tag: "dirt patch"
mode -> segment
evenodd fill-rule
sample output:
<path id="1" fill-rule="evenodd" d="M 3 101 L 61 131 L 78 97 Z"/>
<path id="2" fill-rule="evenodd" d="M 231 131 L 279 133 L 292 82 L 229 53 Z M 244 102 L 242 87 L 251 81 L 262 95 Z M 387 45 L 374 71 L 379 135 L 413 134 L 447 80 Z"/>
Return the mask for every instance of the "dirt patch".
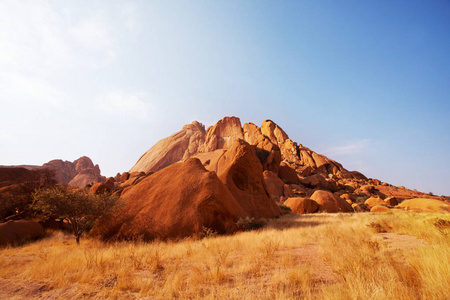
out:
<path id="1" fill-rule="evenodd" d="M 44 292 L 49 290 L 49 286 L 45 284 L 37 283 L 17 283 L 7 280 L 0 279 L 0 299 L 35 299 Z"/>
<path id="2" fill-rule="evenodd" d="M 15 282 L 8 280 L 0 279 L 0 300 L 21 299 L 90 299 L 94 297 L 98 293 L 88 293 L 84 292 L 80 289 L 75 286 L 68 287 L 63 289 L 52 289 L 48 284 L 37 282 Z"/>
<path id="3" fill-rule="evenodd" d="M 420 239 L 416 237 L 407 235 L 403 235 L 395 233 L 388 232 L 386 233 L 382 233 L 378 234 L 378 235 L 386 245 L 388 250 L 407 249 L 415 249 L 421 246 L 424 246 L 426 242 L 422 239 Z"/>
<path id="4" fill-rule="evenodd" d="M 331 267 L 323 261 L 322 257 L 319 251 L 320 248 L 318 244 L 312 243 L 313 244 L 308 244 L 302 247 L 291 249 L 286 250 L 278 251 L 278 254 L 289 254 L 293 256 L 294 263 L 301 264 L 306 264 L 310 266 L 312 275 L 313 275 L 318 283 L 325 284 L 331 284 L 337 282 Z"/>

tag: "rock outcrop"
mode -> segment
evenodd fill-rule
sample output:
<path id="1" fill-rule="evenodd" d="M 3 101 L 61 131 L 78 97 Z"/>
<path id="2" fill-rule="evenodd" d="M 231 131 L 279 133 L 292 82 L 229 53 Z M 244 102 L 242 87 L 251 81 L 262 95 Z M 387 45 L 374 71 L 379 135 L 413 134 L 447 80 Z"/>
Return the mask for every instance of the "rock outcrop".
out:
<path id="1" fill-rule="evenodd" d="M 279 167 L 278 174 L 279 178 L 284 182 L 288 184 L 296 184 L 300 183 L 297 172 L 293 169 L 287 164 L 283 162 L 282 162 Z"/>
<path id="2" fill-rule="evenodd" d="M 89 157 L 84 156 L 72 162 L 60 160 L 53 160 L 46 163 L 41 166 L 16 166 L 4 167 L 0 166 L 0 170 L 7 168 L 25 169 L 29 171 L 34 171 L 42 173 L 42 174 L 47 173 L 47 175 L 51 174 L 53 180 L 58 184 L 64 185 L 68 184 L 74 187 L 84 187 L 88 184 L 93 184 L 99 182 L 104 182 L 106 178 L 102 176 L 98 165 L 94 165 L 92 161 Z M 14 183 L 19 183 L 14 177 L 10 172 L 7 176 L 13 176 L 9 179 Z M 17 170 L 16 172 L 25 172 L 21 171 Z"/>
<path id="3" fill-rule="evenodd" d="M 72 162 L 68 161 L 54 160 L 44 164 L 41 168 L 45 168 L 51 170 L 55 174 L 55 178 L 58 184 L 62 184 L 63 185 L 68 184 L 74 187 L 84 187 L 89 184 L 93 184 L 98 182 L 102 182 L 106 179 L 101 174 L 100 169 L 98 165 L 94 165 L 92 161 L 89 157 L 84 156 Z"/>
<path id="4" fill-rule="evenodd" d="M 281 153 L 279 147 L 274 143 L 266 136 L 262 134 L 261 129 L 252 123 L 245 123 L 243 127 L 244 136 L 244 140 L 250 144 L 256 147 L 257 155 L 263 166 L 263 169 L 271 171 L 277 174 L 281 160 Z"/>
<path id="5" fill-rule="evenodd" d="M 210 152 L 219 149 L 227 149 L 238 139 L 243 139 L 244 137 L 243 128 L 242 130 L 240 119 L 235 117 L 225 117 L 214 125 L 208 128 L 206 134 L 204 145 L 200 147 L 199 152 Z"/>
<path id="6" fill-rule="evenodd" d="M 285 161 L 293 170 L 289 183 L 298 183 L 297 174 L 301 176 L 310 176 L 316 174 L 322 174 L 326 177 L 330 174 L 353 178 L 352 174 L 346 170 L 338 163 L 305 147 L 294 142 L 289 137 L 277 124 L 270 120 L 264 120 L 260 128 L 252 123 L 246 123 L 242 126 L 238 117 L 225 117 L 205 131 L 204 126 L 197 122 L 184 126 L 181 131 L 160 141 L 145 153 L 131 169 L 130 172 L 154 172 L 179 161 L 183 161 L 194 156 L 198 157 L 203 163 L 207 163 L 207 159 L 201 160 L 210 154 L 202 155 L 220 150 L 228 150 L 236 140 L 243 139 L 255 148 L 257 156 L 263 166 L 263 170 L 268 170 L 278 174 L 281 161 Z"/>
<path id="7" fill-rule="evenodd" d="M 130 169 L 129 173 L 136 172 L 155 172 L 179 161 L 185 160 L 198 152 L 200 146 L 204 146 L 206 133 L 204 126 L 200 123 L 195 121 L 190 124 L 184 126 L 182 130 L 166 138 L 161 140 L 140 157 L 136 164 Z"/>
<path id="8" fill-rule="evenodd" d="M 421 198 L 417 198 L 413 199 L 409 199 L 404 201 L 395 207 L 406 210 L 410 210 L 418 212 L 433 212 L 450 213 L 450 204 L 446 203 L 446 202 L 434 199 Z"/>
<path id="9" fill-rule="evenodd" d="M 268 194 L 271 199 L 276 199 L 277 201 L 281 198 L 279 197 L 285 196 L 285 190 L 284 186 L 285 186 L 284 182 L 274 173 L 270 171 L 266 170 L 263 173 L 263 174 L 266 190 Z"/>
<path id="10" fill-rule="evenodd" d="M 99 220 L 92 230 L 90 235 L 101 237 L 106 240 L 115 239 L 134 239 L 139 236 L 145 240 L 162 239 L 174 239 L 186 237 L 196 234 L 201 234 L 205 227 L 220 233 L 233 233 L 237 228 L 235 223 L 240 218 L 246 216 L 246 212 L 215 173 L 207 171 L 198 159 L 192 158 L 184 162 L 174 164 L 147 177 L 137 184 L 129 187 L 122 194 L 122 203 L 118 207 L 118 211 Z"/>
<path id="11" fill-rule="evenodd" d="M 206 166 L 208 170 L 213 171 L 217 174 L 219 178 L 227 187 L 242 207 L 248 216 L 255 217 L 272 218 L 281 215 L 281 211 L 274 201 L 267 195 L 264 182 L 263 168 L 257 156 L 255 147 L 240 139 L 235 141 L 227 151 L 223 152 Z"/>

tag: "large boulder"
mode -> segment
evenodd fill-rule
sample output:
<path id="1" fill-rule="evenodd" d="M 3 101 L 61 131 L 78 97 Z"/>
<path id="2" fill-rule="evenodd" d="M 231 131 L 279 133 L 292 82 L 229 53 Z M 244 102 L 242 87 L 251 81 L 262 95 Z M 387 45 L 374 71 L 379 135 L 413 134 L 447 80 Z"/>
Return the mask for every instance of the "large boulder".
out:
<path id="1" fill-rule="evenodd" d="M 276 173 L 278 172 L 281 160 L 281 154 L 280 149 L 277 145 L 272 143 L 268 138 L 264 136 L 260 136 L 260 138 L 253 144 L 255 147 L 257 155 L 262 165 L 264 170 L 268 170 Z"/>
<path id="2" fill-rule="evenodd" d="M 349 177 L 360 180 L 368 180 L 366 176 L 361 173 L 357 171 L 351 171 L 347 173 L 351 176 Z"/>
<path id="3" fill-rule="evenodd" d="M 289 139 L 288 135 L 284 132 L 284 130 L 272 121 L 268 119 L 262 122 L 261 129 L 261 133 L 268 137 L 273 143 L 278 144 L 284 143 L 287 139 Z"/>
<path id="4" fill-rule="evenodd" d="M 371 210 L 363 203 L 354 203 L 351 205 L 354 211 L 355 212 L 360 213 L 364 212 L 368 212 Z"/>
<path id="5" fill-rule="evenodd" d="M 318 203 L 312 199 L 306 198 L 294 197 L 296 198 L 288 198 L 284 203 L 284 205 L 288 206 L 294 213 L 301 214 L 313 213 L 317 211 L 319 207 Z"/>
<path id="6" fill-rule="evenodd" d="M 391 212 L 391 211 L 388 207 L 380 205 L 379 205 L 372 207 L 370 210 L 370 212 L 374 213 L 385 212 Z"/>
<path id="7" fill-rule="evenodd" d="M 23 220 L 16 221 L 12 220 L 0 224 L 0 246 L 11 245 L 16 245 L 29 240 L 34 240 L 42 237 L 45 235 L 45 231 L 44 227 L 37 222 L 33 221 Z"/>
<path id="8" fill-rule="evenodd" d="M 113 189 L 115 185 L 115 183 L 116 181 L 114 177 L 110 177 L 105 181 L 105 185 L 110 189 Z"/>
<path id="9" fill-rule="evenodd" d="M 281 159 L 281 154 L 280 149 L 277 144 L 272 142 L 268 137 L 261 133 L 261 130 L 255 124 L 251 123 L 245 123 L 243 127 L 244 136 L 244 140 L 250 144 L 256 146 L 257 155 L 261 162 L 264 170 L 268 170 L 277 173 Z"/>
<path id="10" fill-rule="evenodd" d="M 90 187 L 89 191 L 94 194 L 112 193 L 112 187 L 109 185 L 108 184 L 99 182 L 100 183 L 96 183 Z"/>
<path id="11" fill-rule="evenodd" d="M 403 202 L 395 207 L 406 210 L 410 210 L 418 212 L 433 212 L 450 213 L 450 205 L 446 202 L 434 199 L 420 198 L 414 198 L 416 199 L 411 199 L 403 201 Z"/>
<path id="12" fill-rule="evenodd" d="M 384 199 L 385 203 L 389 206 L 393 207 L 398 205 L 399 203 L 397 198 L 393 197 L 386 197 L 388 198 Z"/>
<path id="13" fill-rule="evenodd" d="M 297 172 L 293 169 L 287 164 L 285 162 L 281 162 L 280 167 L 279 165 L 278 175 L 282 181 L 286 183 L 287 184 L 296 184 L 300 183 L 297 173 Z"/>
<path id="14" fill-rule="evenodd" d="M 281 159 L 288 161 L 292 163 L 299 163 L 301 162 L 299 158 L 298 147 L 297 143 L 293 142 L 288 136 L 285 131 L 271 120 L 264 120 L 261 126 L 261 133 L 269 138 L 271 142 L 278 146 L 280 150 L 281 155 Z"/>
<path id="15" fill-rule="evenodd" d="M 335 213 L 340 212 L 352 212 L 353 210 L 350 204 L 343 199 L 339 197 L 328 191 L 321 190 L 317 190 L 312 194 L 310 198 L 318 203 L 319 207 L 318 211 L 321 212 Z"/>
<path id="16" fill-rule="evenodd" d="M 119 182 L 122 183 L 126 182 L 129 178 L 130 177 L 130 173 L 128 172 L 124 172 L 120 175 L 119 180 Z"/>
<path id="17" fill-rule="evenodd" d="M 364 202 L 367 207 L 370 208 L 377 206 L 387 206 L 387 203 L 385 201 L 378 197 L 370 197 Z"/>
<path id="18" fill-rule="evenodd" d="M 310 176 L 302 178 L 300 181 L 302 184 L 310 188 L 316 189 L 333 190 L 333 187 L 331 183 L 327 181 L 323 175 L 321 174 L 315 174 Z"/>
<path id="19" fill-rule="evenodd" d="M 260 137 L 264 136 L 261 131 L 261 130 L 258 126 L 253 123 L 249 122 L 244 124 L 243 127 L 244 140 L 250 144 L 253 145 L 260 139 Z"/>
<path id="20" fill-rule="evenodd" d="M 297 173 L 301 176 L 304 177 L 311 176 L 312 174 L 312 168 L 309 166 L 300 166 L 296 168 Z"/>
<path id="21" fill-rule="evenodd" d="M 225 184 L 244 210 L 248 216 L 263 218 L 273 218 L 281 215 L 281 212 L 277 204 L 271 199 L 267 195 L 264 182 L 263 168 L 257 156 L 255 148 L 243 140 L 236 140 L 230 148 L 225 152 L 211 160 L 210 164 L 206 166 L 207 169 L 216 173 L 221 181 Z"/>
<path id="22" fill-rule="evenodd" d="M 354 191 L 361 195 L 369 197 L 373 195 L 376 195 L 377 189 L 372 185 L 364 185 L 359 188 L 359 190 Z"/>
<path id="23" fill-rule="evenodd" d="M 299 151 L 299 156 L 302 163 L 307 166 L 312 167 L 310 168 L 314 170 L 316 169 L 316 165 L 314 160 L 312 156 L 313 153 L 314 152 L 309 149 L 305 147 L 300 147 L 298 151 Z"/>
<path id="24" fill-rule="evenodd" d="M 130 169 L 129 173 L 136 172 L 155 172 L 181 160 L 184 160 L 196 154 L 200 146 L 204 143 L 206 134 L 204 126 L 200 123 L 195 121 L 190 124 L 184 126 L 182 130 L 166 138 L 161 140 L 152 147 L 144 154 L 139 159 L 135 165 Z"/>
<path id="25" fill-rule="evenodd" d="M 280 197 L 284 196 L 285 185 L 283 181 L 275 174 L 273 172 L 265 170 L 263 173 L 266 190 L 269 196 L 273 199 L 279 200 L 281 198 Z"/>
<path id="26" fill-rule="evenodd" d="M 208 228 L 220 233 L 231 233 L 237 229 L 235 222 L 239 219 L 247 215 L 240 205 L 214 172 L 207 171 L 198 159 L 192 158 L 184 162 L 174 164 L 144 179 L 140 182 L 125 189 L 118 204 L 116 212 L 98 220 L 90 234 L 107 240 L 114 239 L 130 239 L 141 238 L 145 240 L 162 239 L 173 239 L 182 238 L 202 233 L 204 228 Z"/>
<path id="27" fill-rule="evenodd" d="M 289 197 L 293 197 L 294 196 L 294 192 L 290 185 L 286 184 L 284 184 L 283 193 L 284 193 L 284 197 L 289 198 Z"/>

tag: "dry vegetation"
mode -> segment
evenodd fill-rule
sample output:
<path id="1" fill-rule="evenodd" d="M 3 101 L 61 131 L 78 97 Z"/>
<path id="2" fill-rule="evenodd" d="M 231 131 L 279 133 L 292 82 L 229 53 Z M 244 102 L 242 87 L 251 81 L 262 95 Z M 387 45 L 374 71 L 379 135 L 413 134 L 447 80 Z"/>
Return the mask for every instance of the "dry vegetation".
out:
<path id="1" fill-rule="evenodd" d="M 214 236 L 199 240 L 189 239 L 176 242 L 123 242 L 110 244 L 88 239 L 77 246 L 73 238 L 56 232 L 43 240 L 16 248 L 0 249 L 0 298 L 93 298 L 204 299 L 372 299 L 446 299 L 450 293 L 450 215 L 400 213 L 396 214 L 345 214 L 287 215 L 277 220 L 270 221 L 264 229 L 241 233 L 231 236 Z"/>

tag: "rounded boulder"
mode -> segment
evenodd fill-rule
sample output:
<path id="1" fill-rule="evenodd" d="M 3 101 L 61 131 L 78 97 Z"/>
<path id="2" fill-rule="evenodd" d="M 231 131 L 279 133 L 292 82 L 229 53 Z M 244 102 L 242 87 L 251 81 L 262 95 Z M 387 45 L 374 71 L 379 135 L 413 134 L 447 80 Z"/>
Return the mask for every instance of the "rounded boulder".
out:
<path id="1" fill-rule="evenodd" d="M 105 240 L 142 238 L 144 240 L 163 239 L 176 239 L 201 234 L 204 228 L 212 229 L 218 233 L 231 233 L 237 230 L 236 221 L 246 215 L 240 204 L 236 200 L 227 188 L 219 179 L 215 173 L 207 171 L 198 159 L 192 158 L 184 162 L 177 163 L 167 167 L 145 178 L 140 182 L 125 189 L 122 194 L 116 210 L 111 214 L 99 219 L 91 231 L 91 236 L 100 237 Z"/>
<path id="2" fill-rule="evenodd" d="M 318 211 L 321 212 L 335 213 L 342 212 L 353 212 L 352 206 L 343 199 L 339 197 L 328 191 L 321 190 L 317 190 L 312 194 L 310 198 L 318 203 L 319 207 Z"/>
<path id="3" fill-rule="evenodd" d="M 315 201 L 311 199 L 307 198 L 296 197 L 294 198 L 288 198 L 284 203 L 284 205 L 288 206 L 294 213 L 301 214 L 313 213 L 317 211 L 319 207 L 318 203 Z"/>

